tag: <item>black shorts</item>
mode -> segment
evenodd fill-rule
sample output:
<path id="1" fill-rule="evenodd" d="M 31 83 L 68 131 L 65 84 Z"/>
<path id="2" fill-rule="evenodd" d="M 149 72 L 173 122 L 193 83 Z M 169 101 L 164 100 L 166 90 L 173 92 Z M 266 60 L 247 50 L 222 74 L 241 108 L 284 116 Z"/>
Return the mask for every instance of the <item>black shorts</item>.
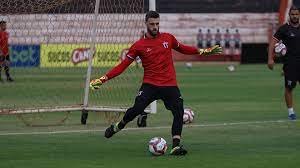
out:
<path id="1" fill-rule="evenodd" d="M 156 86 L 151 84 L 143 83 L 140 89 L 136 98 L 136 101 L 141 102 L 146 106 L 155 100 L 159 100 L 159 99 L 163 100 L 165 106 L 168 110 L 172 110 L 172 107 L 180 105 L 181 106 L 183 106 L 183 99 L 180 92 L 179 88 L 176 86 Z"/>
<path id="2" fill-rule="evenodd" d="M 298 81 L 299 83 L 300 81 L 300 65 L 292 65 L 294 66 L 286 65 L 286 63 L 283 67 L 285 82 L 285 88 L 291 89 L 295 88 L 295 87 Z"/>
<path id="3" fill-rule="evenodd" d="M 173 118 L 172 131 L 172 135 L 181 135 L 182 132 L 183 118 L 184 111 L 183 106 L 183 100 L 180 93 L 179 88 L 176 86 L 157 86 L 150 84 L 143 83 L 135 99 L 135 102 L 133 107 L 128 109 L 125 114 L 123 118 L 123 122 L 127 123 L 133 120 L 137 115 L 142 114 L 142 113 L 147 106 L 152 102 L 159 99 L 163 100 L 165 107 L 172 112 Z"/>

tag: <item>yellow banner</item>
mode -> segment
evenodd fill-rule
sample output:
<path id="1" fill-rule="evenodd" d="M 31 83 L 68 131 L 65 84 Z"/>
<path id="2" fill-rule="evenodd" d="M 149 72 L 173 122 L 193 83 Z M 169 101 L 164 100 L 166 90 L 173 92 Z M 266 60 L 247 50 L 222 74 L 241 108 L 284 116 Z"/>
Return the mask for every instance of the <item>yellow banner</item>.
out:
<path id="1" fill-rule="evenodd" d="M 41 58 L 40 63 L 41 67 L 87 67 L 88 61 L 88 57 L 90 52 L 89 45 L 85 44 L 41 44 Z M 121 57 L 124 57 L 124 55 L 130 46 L 130 44 L 97 44 L 96 47 L 96 51 L 93 57 L 93 66 L 99 67 L 100 66 L 110 66 L 114 65 L 120 61 Z"/>

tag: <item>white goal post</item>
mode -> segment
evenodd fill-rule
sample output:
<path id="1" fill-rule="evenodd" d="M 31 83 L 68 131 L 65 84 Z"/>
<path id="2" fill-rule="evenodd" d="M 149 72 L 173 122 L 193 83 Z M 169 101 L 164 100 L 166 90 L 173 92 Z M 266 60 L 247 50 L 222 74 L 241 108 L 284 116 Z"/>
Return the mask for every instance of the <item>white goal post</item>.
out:
<path id="1" fill-rule="evenodd" d="M 151 103 L 150 106 L 150 113 L 156 113 L 157 111 L 157 101 L 155 101 Z M 156 11 L 156 0 L 149 0 L 149 10 Z"/>

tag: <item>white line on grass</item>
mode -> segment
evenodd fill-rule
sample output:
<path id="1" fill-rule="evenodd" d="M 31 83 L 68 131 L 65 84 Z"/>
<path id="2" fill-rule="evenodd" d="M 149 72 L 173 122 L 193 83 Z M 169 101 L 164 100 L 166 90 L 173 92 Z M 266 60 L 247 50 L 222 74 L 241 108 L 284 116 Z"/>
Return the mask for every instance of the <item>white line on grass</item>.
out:
<path id="1" fill-rule="evenodd" d="M 258 121 L 240 122 L 233 122 L 225 123 L 207 124 L 196 124 L 186 125 L 185 127 L 189 128 L 192 127 L 212 127 L 223 126 L 242 125 L 253 125 L 271 123 L 279 123 L 296 122 L 300 120 L 295 121 L 285 120 L 273 120 L 271 121 Z M 32 135 L 51 134 L 57 134 L 72 133 L 76 133 L 95 132 L 104 132 L 105 130 L 106 129 L 102 129 L 100 130 L 71 130 L 61 131 L 35 132 L 16 132 L 0 133 L 0 136 L 17 135 Z M 123 129 L 124 131 L 141 130 L 147 130 L 166 129 L 171 127 L 169 126 L 160 126 L 158 127 L 154 127 L 136 128 L 129 128 Z"/>

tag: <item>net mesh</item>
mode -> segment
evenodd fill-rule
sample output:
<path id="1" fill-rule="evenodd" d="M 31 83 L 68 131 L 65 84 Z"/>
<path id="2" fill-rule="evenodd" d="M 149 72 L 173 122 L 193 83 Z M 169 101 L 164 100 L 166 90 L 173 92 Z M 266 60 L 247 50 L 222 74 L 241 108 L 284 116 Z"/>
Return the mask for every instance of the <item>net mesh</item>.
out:
<path id="1" fill-rule="evenodd" d="M 100 0 L 99 13 L 96 17 L 95 30 L 93 35 L 93 29 L 94 15 L 96 0 L 26 0 L 22 1 L 14 0 L 2 0 L 0 3 L 0 20 L 7 21 L 7 30 L 9 36 L 11 75 L 15 80 L 15 82 L 2 82 L 0 89 L 0 110 L 21 109 L 31 109 L 63 107 L 74 107 L 82 105 L 84 97 L 84 92 L 88 61 L 89 49 L 95 38 L 96 51 L 93 58 L 93 63 L 92 78 L 99 77 L 104 74 L 112 67 L 120 62 L 120 56 L 125 54 L 128 48 L 134 41 L 139 39 L 143 26 L 143 8 L 144 4 L 143 0 Z M 130 106 L 139 86 L 143 71 L 140 67 L 134 65 L 129 67 L 124 74 L 107 83 L 98 91 L 90 92 L 89 101 L 90 106 L 126 107 Z M 4 75 L 1 76 L 5 79 Z"/>

